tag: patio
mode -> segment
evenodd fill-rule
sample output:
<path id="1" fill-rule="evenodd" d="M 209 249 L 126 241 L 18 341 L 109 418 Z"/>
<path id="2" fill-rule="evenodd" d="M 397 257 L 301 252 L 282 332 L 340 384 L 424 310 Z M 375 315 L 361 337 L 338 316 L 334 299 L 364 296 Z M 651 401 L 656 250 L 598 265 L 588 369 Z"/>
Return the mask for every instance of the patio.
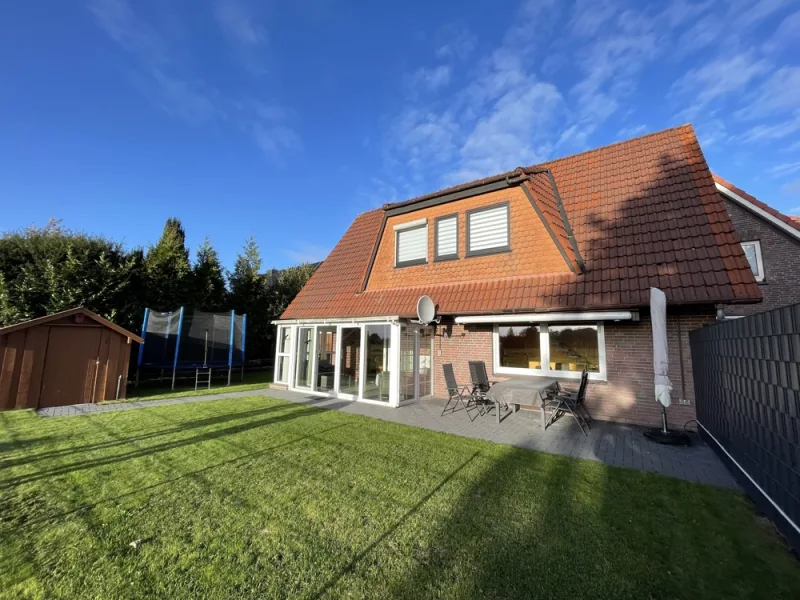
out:
<path id="1" fill-rule="evenodd" d="M 335 409 L 398 423 L 547 453 L 597 461 L 608 465 L 648 471 L 685 480 L 734 489 L 739 489 L 735 480 L 714 452 L 696 435 L 692 435 L 693 445 L 689 448 L 664 446 L 652 443 L 642 435 L 643 427 L 618 423 L 595 421 L 588 435 L 584 436 L 573 419 L 565 417 L 560 419 L 545 431 L 540 428 L 538 411 L 522 410 L 504 415 L 499 426 L 493 413 L 477 417 L 472 423 L 461 411 L 440 416 L 446 400 L 434 398 L 395 408 L 311 396 L 278 389 L 270 389 L 261 393 L 299 403 Z"/>

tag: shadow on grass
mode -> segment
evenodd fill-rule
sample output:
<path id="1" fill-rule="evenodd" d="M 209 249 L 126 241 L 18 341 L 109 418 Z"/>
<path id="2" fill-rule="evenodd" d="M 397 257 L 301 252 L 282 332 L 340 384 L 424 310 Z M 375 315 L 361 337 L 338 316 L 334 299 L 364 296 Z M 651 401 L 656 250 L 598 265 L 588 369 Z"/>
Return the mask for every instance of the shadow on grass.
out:
<path id="1" fill-rule="evenodd" d="M 464 462 L 458 467 L 450 473 L 431 490 L 426 494 L 389 528 L 362 550 L 349 562 L 315 594 L 311 597 L 320 598 L 335 586 L 344 577 L 354 569 L 359 562 L 391 535 L 400 527 L 412 516 L 420 510 L 426 502 L 438 492 L 460 472 L 479 456 L 479 452 L 475 452 Z"/>
<path id="2" fill-rule="evenodd" d="M 199 475 L 205 474 L 218 468 L 252 460 L 278 450 L 310 439 L 314 439 L 329 432 L 352 425 L 348 423 L 343 423 L 278 444 L 233 458 L 215 463 L 199 469 L 171 478 L 121 494 L 100 499 L 90 503 L 85 503 L 63 512 L 44 516 L 34 519 L 27 520 L 23 523 L 16 523 L 17 527 L 28 525 L 33 525 L 65 517 L 84 510 L 88 510 L 105 503 L 116 502 L 125 498 L 152 491 L 167 485 L 189 478 L 195 478 Z"/>
<path id="3" fill-rule="evenodd" d="M 290 405 L 283 405 L 279 407 L 271 407 L 263 409 L 265 413 L 280 409 L 287 410 L 287 414 L 252 421 L 242 424 L 212 431 L 182 439 L 170 441 L 111 456 L 105 456 L 94 459 L 43 470 L 33 474 L 25 475 L 7 480 L 0 485 L 0 489 L 8 489 L 22 484 L 112 464 L 174 449 L 213 440 L 278 423 L 318 414 L 328 409 L 313 407 L 297 407 Z M 116 441 L 117 445 L 128 443 L 133 440 L 139 441 L 138 437 Z M 175 428 L 174 434 L 194 427 Z"/>
<path id="4" fill-rule="evenodd" d="M 72 454 L 81 454 L 92 451 L 109 449 L 122 445 L 172 435 L 190 430 L 246 419 L 277 411 L 284 410 L 292 406 L 291 404 L 281 403 L 282 404 L 233 413 L 227 412 L 221 415 L 182 422 L 172 421 L 179 424 L 173 427 L 126 438 L 67 448 L 39 453 L 15 459 L 0 459 L 0 468 L 24 465 L 50 459 L 67 457 Z M 11 441 L 9 450 L 25 448 L 26 440 Z M 42 442 L 55 439 L 51 438 L 41 438 Z M 99 413 L 95 416 L 105 414 L 111 415 L 115 413 Z M 96 415 L 87 415 L 90 419 Z M 73 436 L 63 436 L 67 438 Z"/>

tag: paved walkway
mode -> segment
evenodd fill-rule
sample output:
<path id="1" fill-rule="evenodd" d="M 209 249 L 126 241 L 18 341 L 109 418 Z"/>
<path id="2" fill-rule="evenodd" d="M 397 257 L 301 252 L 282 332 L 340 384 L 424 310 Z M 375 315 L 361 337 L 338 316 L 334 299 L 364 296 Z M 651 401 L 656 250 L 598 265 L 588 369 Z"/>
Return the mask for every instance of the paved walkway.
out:
<path id="1" fill-rule="evenodd" d="M 37 413 L 44 417 L 79 415 L 260 395 L 352 413 L 398 423 L 550 453 L 597 461 L 610 465 L 649 471 L 690 481 L 737 489 L 735 480 L 710 448 L 698 436 L 693 436 L 693 445 L 688 448 L 657 445 L 644 438 L 641 427 L 607 422 L 595 422 L 588 436 L 584 436 L 571 418 L 564 417 L 543 432 L 539 425 L 538 413 L 524 411 L 508 414 L 498 426 L 495 414 L 479 417 L 472 423 L 463 412 L 441 416 L 444 401 L 436 400 L 423 401 L 396 409 L 377 405 L 316 397 L 305 394 L 276 389 L 265 389 L 161 400 L 93 405 L 89 404 L 41 409 Z"/>

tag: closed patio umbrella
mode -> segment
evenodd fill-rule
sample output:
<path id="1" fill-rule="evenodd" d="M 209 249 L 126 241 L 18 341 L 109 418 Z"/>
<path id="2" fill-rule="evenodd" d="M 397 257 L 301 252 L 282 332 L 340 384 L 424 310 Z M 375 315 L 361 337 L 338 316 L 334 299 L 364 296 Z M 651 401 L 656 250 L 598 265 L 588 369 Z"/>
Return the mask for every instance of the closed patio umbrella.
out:
<path id="1" fill-rule="evenodd" d="M 661 404 L 662 418 L 662 427 L 650 429 L 644 432 L 645 436 L 659 443 L 670 444 L 690 444 L 690 439 L 684 434 L 672 432 L 668 429 L 667 422 L 666 410 L 671 404 L 671 394 L 672 386 L 668 376 L 669 366 L 667 331 L 666 323 L 667 317 L 665 293 L 657 288 L 650 288 L 650 309 L 652 329 L 655 400 Z"/>

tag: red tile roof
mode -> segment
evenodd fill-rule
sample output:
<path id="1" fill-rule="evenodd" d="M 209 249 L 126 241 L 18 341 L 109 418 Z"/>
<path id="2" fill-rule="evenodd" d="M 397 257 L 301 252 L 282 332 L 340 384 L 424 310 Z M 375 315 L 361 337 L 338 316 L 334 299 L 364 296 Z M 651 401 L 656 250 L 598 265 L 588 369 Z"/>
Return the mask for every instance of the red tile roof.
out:
<path id="1" fill-rule="evenodd" d="M 645 307 L 649 302 L 649 287 L 661 287 L 670 304 L 756 303 L 762 297 L 690 124 L 553 161 L 523 170 L 534 175 L 530 184 L 539 205 L 560 244 L 570 251 L 570 260 L 576 260 L 570 245 L 568 229 L 572 229 L 587 272 L 507 277 L 499 279 L 395 288 L 358 293 L 368 272 L 372 250 L 381 232 L 385 210 L 418 202 L 486 182 L 500 181 L 520 174 L 517 170 L 361 214 L 281 317 L 285 319 L 372 316 L 414 316 L 417 297 L 425 293 L 435 300 L 440 314 L 460 314 Z M 550 169 L 565 210 L 567 221 L 560 218 L 555 192 L 537 174 Z"/>
<path id="2" fill-rule="evenodd" d="M 717 175 L 712 173 L 712 175 L 715 181 L 732 192 L 742 197 L 763 210 L 791 227 L 800 231 L 800 217 L 797 216 L 785 215 L 741 189 Z"/>

